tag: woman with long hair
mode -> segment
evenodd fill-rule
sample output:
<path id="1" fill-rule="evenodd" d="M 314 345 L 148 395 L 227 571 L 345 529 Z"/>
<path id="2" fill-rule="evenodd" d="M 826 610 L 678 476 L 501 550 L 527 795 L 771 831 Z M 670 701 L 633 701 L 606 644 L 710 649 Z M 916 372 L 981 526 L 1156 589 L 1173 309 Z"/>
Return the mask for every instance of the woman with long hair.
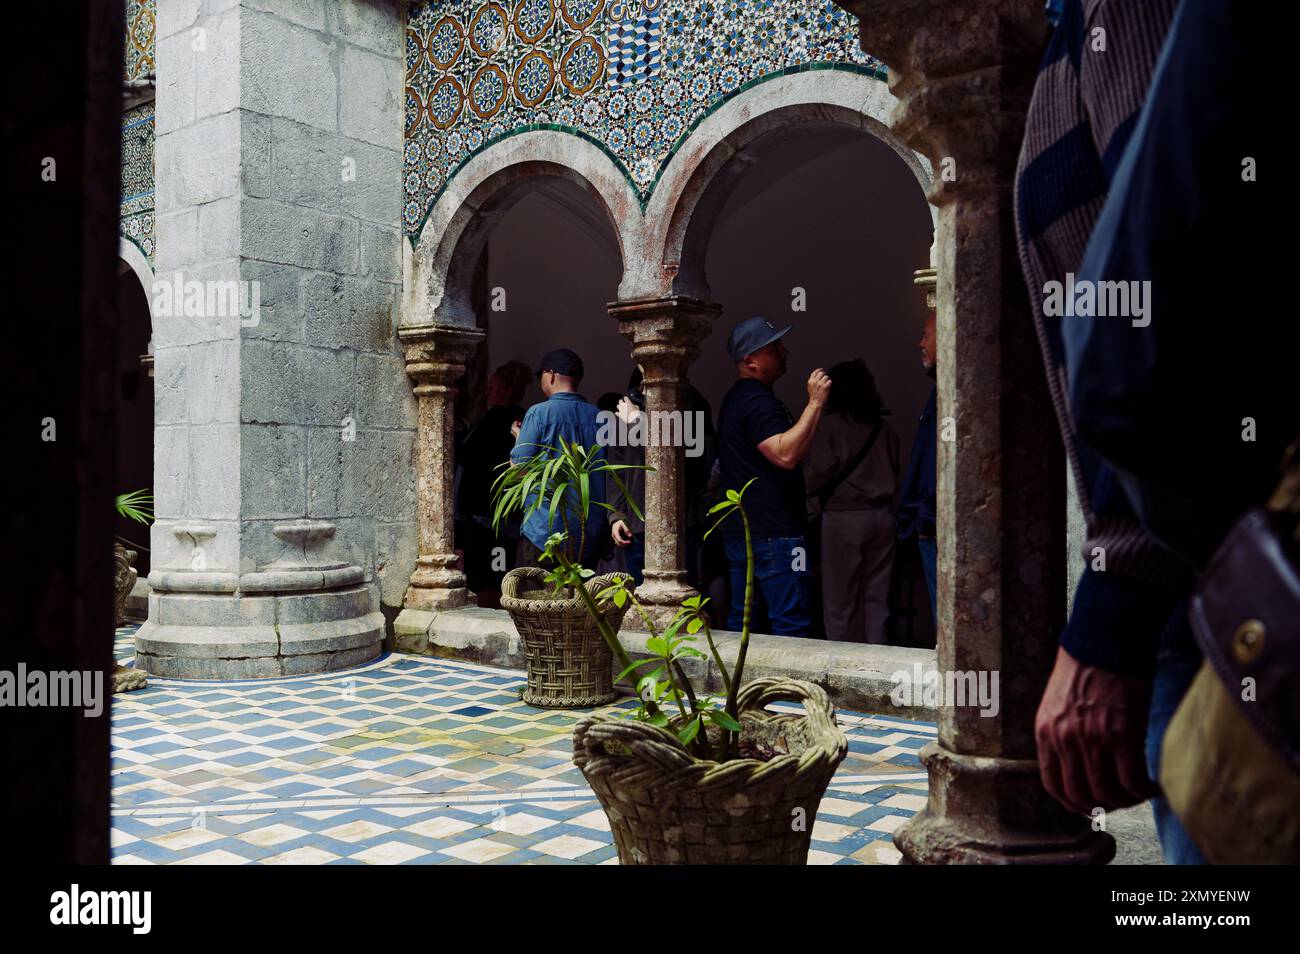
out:
<path id="1" fill-rule="evenodd" d="M 899 476 L 899 438 L 884 418 L 889 414 L 866 363 L 860 358 L 835 365 L 829 372 L 832 384 L 827 407 L 805 462 L 806 480 L 814 506 L 821 510 L 821 564 L 824 622 L 828 640 L 876 643 L 884 643 L 895 543 L 894 502 Z"/>

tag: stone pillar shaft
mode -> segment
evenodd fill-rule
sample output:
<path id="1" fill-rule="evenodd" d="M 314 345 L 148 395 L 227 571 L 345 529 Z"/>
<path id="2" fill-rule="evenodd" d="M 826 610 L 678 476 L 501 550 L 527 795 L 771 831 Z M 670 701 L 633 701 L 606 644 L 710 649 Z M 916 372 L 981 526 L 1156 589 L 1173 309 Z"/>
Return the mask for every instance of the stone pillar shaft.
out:
<path id="1" fill-rule="evenodd" d="M 407 373 L 414 382 L 414 393 L 418 401 L 416 454 L 419 557 L 404 602 L 404 608 L 422 610 L 444 609 L 467 605 L 470 601 L 463 572 L 458 569 L 454 545 L 454 409 L 456 393 L 455 381 L 463 374 L 476 346 L 486 338 L 482 330 L 436 325 L 401 328 L 397 333 L 405 352 Z"/>
<path id="2" fill-rule="evenodd" d="M 930 774 L 929 805 L 897 833 L 895 840 L 908 861 L 919 863 L 1106 862 L 1114 851 L 1113 839 L 1057 805 L 1040 785 L 1032 726 L 1064 616 L 1064 484 L 1059 445 L 1016 247 L 1012 201 L 1014 173 L 1030 96 L 1047 29 L 1040 5 L 1022 0 L 845 0 L 841 4 L 858 16 L 862 47 L 888 64 L 890 87 L 899 100 L 891 126 L 907 143 L 928 157 L 936 175 L 928 197 L 939 209 L 936 239 L 938 362 L 938 662 L 940 672 L 998 677 L 996 712 L 971 704 L 941 704 L 938 739 L 921 754 Z"/>
<path id="3" fill-rule="evenodd" d="M 643 368 L 643 389 L 650 423 L 661 418 L 664 412 L 684 412 L 688 368 L 699 355 L 699 343 L 710 332 L 713 319 L 721 312 L 718 305 L 689 298 L 670 298 L 610 303 L 609 312 L 619 323 L 619 331 L 633 343 L 632 359 Z M 663 445 L 652 440 L 644 450 L 647 466 L 645 498 L 645 578 L 637 594 L 656 621 L 671 618 L 683 600 L 696 594 L 687 582 L 685 515 L 685 449 L 680 438 L 684 432 L 673 430 L 678 439 Z M 635 626 L 641 621 L 629 613 L 624 625 Z"/>

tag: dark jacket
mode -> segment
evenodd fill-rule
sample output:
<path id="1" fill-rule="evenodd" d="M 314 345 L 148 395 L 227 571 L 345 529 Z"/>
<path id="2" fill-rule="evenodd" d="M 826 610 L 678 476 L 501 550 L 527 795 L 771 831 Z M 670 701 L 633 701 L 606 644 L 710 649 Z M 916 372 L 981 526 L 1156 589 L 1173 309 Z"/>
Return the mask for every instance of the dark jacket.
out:
<path id="1" fill-rule="evenodd" d="M 462 468 L 456 502 L 457 514 L 462 517 L 491 516 L 491 485 L 501 473 L 500 466 L 508 460 L 515 443 L 511 428 L 512 422 L 523 419 L 524 409 L 517 405 L 489 407 L 479 421 L 464 437 L 458 448 L 457 464 Z"/>
<path id="2" fill-rule="evenodd" d="M 624 520 L 633 534 L 644 534 L 645 476 L 645 448 L 641 446 L 611 444 L 606 449 L 606 458 L 609 464 L 626 465 L 636 465 L 627 469 L 612 472 L 627 490 L 626 496 L 616 480 L 608 479 L 606 483 L 608 502 L 613 509 L 607 512 L 610 525 L 619 520 Z M 643 515 L 639 518 L 628 502 L 628 495 Z"/>
<path id="3" fill-rule="evenodd" d="M 931 395 L 919 419 L 897 512 L 898 539 L 905 541 L 917 536 L 931 538 L 935 537 L 936 479 L 937 453 L 936 406 L 937 388 L 932 388 Z"/>
<path id="4" fill-rule="evenodd" d="M 1078 273 L 1087 245 L 1139 112 L 1178 0 L 1063 0 L 1060 19 L 1046 50 L 1027 117 L 1025 139 L 1017 171 L 1015 206 L 1018 244 L 1051 396 L 1087 526 L 1083 557 L 1087 561 L 1060 644 L 1078 661 L 1112 671 L 1148 675 L 1153 671 L 1161 629 L 1187 592 L 1190 580 L 1185 567 L 1143 529 L 1110 466 L 1079 432 L 1067 402 L 1070 388 L 1061 331 L 1076 318 L 1045 317 L 1044 304 L 1048 282 L 1066 283 L 1068 273 Z M 1099 28 L 1109 37 L 1124 36 L 1125 42 L 1104 55 L 1090 54 L 1088 43 Z M 1105 571 L 1091 568 L 1096 553 L 1105 553 Z"/>

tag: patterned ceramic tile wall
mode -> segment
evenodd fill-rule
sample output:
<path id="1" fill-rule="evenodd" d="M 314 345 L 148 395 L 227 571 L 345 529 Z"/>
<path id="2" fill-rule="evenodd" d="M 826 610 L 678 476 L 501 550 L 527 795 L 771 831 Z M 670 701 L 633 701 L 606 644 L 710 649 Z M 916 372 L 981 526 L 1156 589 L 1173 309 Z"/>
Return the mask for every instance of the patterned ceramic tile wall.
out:
<path id="1" fill-rule="evenodd" d="M 120 226 L 120 235 L 138 246 L 152 265 L 154 249 L 154 102 L 150 100 L 123 112 L 122 145 L 122 171 Z"/>
<path id="2" fill-rule="evenodd" d="M 127 0 L 125 13 L 126 33 L 125 40 L 124 79 L 129 80 L 139 79 L 155 70 L 155 34 L 156 0 Z"/>
<path id="3" fill-rule="evenodd" d="M 433 0 L 411 6 L 407 35 L 407 60 L 404 228 L 414 238 L 446 181 L 474 154 L 509 133 L 538 126 L 562 128 L 593 140 L 615 158 L 645 199 L 665 162 L 703 116 L 745 87 L 790 70 L 823 67 L 857 69 L 883 76 L 883 66 L 858 49 L 856 21 L 830 0 Z"/>
<path id="4" fill-rule="evenodd" d="M 122 131 L 120 236 L 137 245 L 152 265 L 154 248 L 154 102 L 150 100 L 124 110 Z M 155 30 L 156 0 L 127 0 L 124 69 L 124 81 L 139 80 L 155 71 Z"/>

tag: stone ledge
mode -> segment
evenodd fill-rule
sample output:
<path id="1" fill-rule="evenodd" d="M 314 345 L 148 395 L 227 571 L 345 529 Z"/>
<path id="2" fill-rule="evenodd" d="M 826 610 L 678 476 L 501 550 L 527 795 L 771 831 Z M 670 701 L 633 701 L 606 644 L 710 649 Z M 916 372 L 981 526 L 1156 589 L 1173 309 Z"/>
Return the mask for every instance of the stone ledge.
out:
<path id="1" fill-rule="evenodd" d="M 124 609 L 124 616 L 126 621 L 143 623 L 148 617 L 149 595 L 151 591 L 147 578 L 137 578 L 136 583 L 127 597 Z"/>
<path id="2" fill-rule="evenodd" d="M 935 651 L 903 647 L 842 643 L 759 634 L 753 634 L 750 640 L 745 673 L 751 678 L 765 676 L 801 679 L 824 686 L 838 707 L 903 718 L 933 721 L 938 717 L 932 708 L 916 705 L 896 706 L 889 697 L 894 687 L 892 673 L 919 665 L 926 671 L 936 668 Z M 517 670 L 526 668 L 521 639 L 507 611 L 472 607 L 443 611 L 403 610 L 394 625 L 397 651 L 455 659 Z M 722 692 L 720 678 L 713 659 L 694 659 L 686 669 L 693 680 L 703 675 L 709 691 Z M 741 635 L 720 630 L 714 634 L 719 653 L 729 668 L 733 664 Z M 624 628 L 618 635 L 632 658 L 644 658 L 647 633 Z"/>

